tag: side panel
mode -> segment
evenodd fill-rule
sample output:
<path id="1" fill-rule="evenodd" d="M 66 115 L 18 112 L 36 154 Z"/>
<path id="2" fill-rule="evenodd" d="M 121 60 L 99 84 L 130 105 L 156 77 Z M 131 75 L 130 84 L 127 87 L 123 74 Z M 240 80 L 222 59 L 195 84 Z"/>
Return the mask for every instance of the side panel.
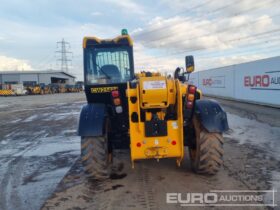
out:
<path id="1" fill-rule="evenodd" d="M 276 107 L 280 107 L 280 100 L 279 96 L 280 90 L 280 56 L 234 65 L 202 71 L 195 72 L 190 75 L 190 84 L 196 84 L 197 77 L 199 81 L 198 88 L 200 88 L 205 95 L 214 96 L 225 98 L 234 99 L 234 100 L 267 105 Z"/>
<path id="2" fill-rule="evenodd" d="M 224 67 L 216 69 L 205 71 L 203 73 L 199 72 L 199 87 L 203 93 L 210 95 L 217 95 L 225 97 L 229 97 L 233 98 L 234 96 L 234 68 L 235 67 L 232 66 L 228 67 Z"/>
<path id="3" fill-rule="evenodd" d="M 275 57 L 277 58 L 272 58 L 253 62 L 236 65 L 235 70 L 235 78 L 236 76 L 235 85 L 235 98 L 245 101 L 254 102 L 262 104 L 267 104 L 276 106 L 280 108 L 280 67 L 279 69 L 280 63 L 280 57 Z"/>
<path id="4" fill-rule="evenodd" d="M 195 106 L 195 114 L 199 119 L 205 129 L 209 132 L 217 132 L 221 133 L 226 131 L 229 129 L 226 112 L 222 109 L 220 105 L 214 100 L 197 100 Z"/>
<path id="5" fill-rule="evenodd" d="M 102 136 L 103 134 L 103 126 L 104 120 L 106 113 L 106 108 L 105 104 L 87 104 L 82 108 L 80 116 L 78 131 L 78 135 L 81 136 Z"/>

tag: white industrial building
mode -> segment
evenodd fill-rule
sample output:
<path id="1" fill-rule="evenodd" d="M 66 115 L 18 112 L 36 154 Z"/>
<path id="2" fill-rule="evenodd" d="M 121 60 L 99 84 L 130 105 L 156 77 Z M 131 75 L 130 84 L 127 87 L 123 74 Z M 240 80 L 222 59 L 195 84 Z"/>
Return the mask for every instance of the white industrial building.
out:
<path id="1" fill-rule="evenodd" d="M 61 71 L 57 71 L 49 70 L 47 71 L 0 71 L 0 84 L 21 84 L 26 85 L 35 84 L 39 84 L 43 83 L 47 85 L 50 84 L 54 83 L 75 84 L 75 76 L 72 75 L 68 73 Z"/>

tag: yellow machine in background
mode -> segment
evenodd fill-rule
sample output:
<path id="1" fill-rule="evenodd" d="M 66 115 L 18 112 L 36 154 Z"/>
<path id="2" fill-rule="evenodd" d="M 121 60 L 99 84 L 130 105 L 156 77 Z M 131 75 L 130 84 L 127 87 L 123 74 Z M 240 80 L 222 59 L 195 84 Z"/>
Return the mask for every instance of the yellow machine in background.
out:
<path id="1" fill-rule="evenodd" d="M 26 88 L 28 95 L 35 95 L 42 94 L 42 91 L 40 85 L 36 84 L 35 85 L 31 85 L 26 87 Z"/>

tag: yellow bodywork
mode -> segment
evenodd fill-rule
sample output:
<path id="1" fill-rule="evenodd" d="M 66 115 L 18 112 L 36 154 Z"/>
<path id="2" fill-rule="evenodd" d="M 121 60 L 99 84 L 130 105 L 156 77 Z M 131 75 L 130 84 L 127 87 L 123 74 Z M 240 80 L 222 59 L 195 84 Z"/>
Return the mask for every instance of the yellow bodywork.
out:
<path id="1" fill-rule="evenodd" d="M 133 46 L 133 42 L 130 36 L 128 35 L 121 35 L 113 39 L 107 39 L 107 41 L 112 41 L 117 44 L 122 39 L 127 39 L 129 44 L 129 46 Z M 106 41 L 106 39 L 104 39 L 102 40 L 96 37 L 84 37 L 83 42 L 83 48 L 87 48 L 86 47 L 88 40 L 94 40 L 98 43 L 101 43 L 101 41 Z"/>
<path id="2" fill-rule="evenodd" d="M 15 95 L 15 93 L 11 90 L 0 90 L 0 96 L 8 96 Z"/>
<path id="3" fill-rule="evenodd" d="M 41 88 L 38 86 L 33 86 L 35 87 L 30 87 L 30 89 L 33 95 L 34 94 L 40 94 L 41 92 Z"/>
<path id="4" fill-rule="evenodd" d="M 130 131 L 130 144 L 132 167 L 134 161 L 139 159 L 156 158 L 154 159 L 169 158 L 174 158 L 177 160 L 177 164 L 179 165 L 184 155 L 183 120 L 182 99 L 185 95 L 187 90 L 187 85 L 181 83 L 177 80 L 167 78 L 155 72 L 152 76 L 146 77 L 145 74 L 138 74 L 137 79 L 136 88 L 131 88 L 129 82 L 127 85 L 127 92 L 129 112 L 130 120 L 129 119 Z M 145 116 L 145 121 L 151 120 L 152 116 L 152 112 L 155 113 L 160 120 L 164 120 L 169 106 L 170 104 L 176 109 L 177 117 L 175 120 L 167 120 L 167 136 L 159 136 L 147 137 L 145 134 L 145 122 L 141 122 L 141 111 Z M 131 117 L 133 113 L 138 115 L 138 122 L 132 121 Z M 132 98 L 137 99 L 135 103 Z"/>

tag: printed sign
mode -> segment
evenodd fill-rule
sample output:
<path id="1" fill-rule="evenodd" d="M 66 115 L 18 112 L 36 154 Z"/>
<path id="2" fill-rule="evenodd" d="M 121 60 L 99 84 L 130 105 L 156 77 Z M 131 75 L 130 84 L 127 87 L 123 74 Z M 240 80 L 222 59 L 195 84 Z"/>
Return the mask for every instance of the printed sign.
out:
<path id="1" fill-rule="evenodd" d="M 279 90 L 280 92 L 280 71 L 269 71 L 262 74 L 255 75 L 249 76 L 244 76 L 244 86 L 253 90 Z"/>
<path id="2" fill-rule="evenodd" d="M 164 89 L 166 88 L 166 84 L 165 80 L 158 80 L 154 81 L 144 81 L 143 84 L 143 89 L 147 90 L 152 89 Z"/>
<path id="3" fill-rule="evenodd" d="M 202 84 L 204 86 L 215 88 L 225 88 L 225 76 L 215 76 L 211 77 L 203 79 Z"/>
<path id="4" fill-rule="evenodd" d="M 198 78 L 198 88 L 201 89 L 203 94 L 207 95 L 218 96 L 254 103 L 270 105 L 280 107 L 280 56 L 274 57 L 240 64 L 222 67 L 219 68 L 196 72 L 191 75 L 191 78 Z"/>

